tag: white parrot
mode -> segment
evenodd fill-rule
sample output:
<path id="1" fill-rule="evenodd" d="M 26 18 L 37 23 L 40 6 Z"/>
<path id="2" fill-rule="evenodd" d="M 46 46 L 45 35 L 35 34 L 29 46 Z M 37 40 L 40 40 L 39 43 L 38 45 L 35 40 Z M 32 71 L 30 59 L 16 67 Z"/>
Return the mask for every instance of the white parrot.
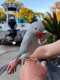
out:
<path id="1" fill-rule="evenodd" d="M 32 23 L 27 31 L 24 36 L 20 47 L 20 51 L 18 56 L 16 57 L 22 59 L 23 59 L 29 56 L 38 46 L 36 33 L 39 32 L 43 32 L 45 29 L 43 24 L 42 21 L 36 21 Z M 27 25 L 27 27 L 28 27 L 28 26 Z"/>

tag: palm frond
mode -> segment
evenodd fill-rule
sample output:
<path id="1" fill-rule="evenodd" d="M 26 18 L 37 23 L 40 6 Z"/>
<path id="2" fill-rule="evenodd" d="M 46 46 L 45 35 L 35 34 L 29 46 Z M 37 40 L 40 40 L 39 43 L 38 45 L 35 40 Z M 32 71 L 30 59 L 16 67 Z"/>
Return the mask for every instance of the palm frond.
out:
<path id="1" fill-rule="evenodd" d="M 48 15 L 50 20 L 52 21 L 53 19 L 52 15 L 50 14 L 52 13 L 47 12 L 47 16 Z"/>
<path id="2" fill-rule="evenodd" d="M 48 19 L 46 16 L 43 20 L 43 24 L 45 25 L 45 29 L 49 32 L 53 34 L 53 35 L 60 36 L 60 22 L 58 22 L 56 12 L 52 12 L 52 15 L 51 13 L 47 13 L 48 15 Z"/>
<path id="3" fill-rule="evenodd" d="M 46 29 L 50 32 L 52 33 L 52 26 L 51 28 L 52 24 L 52 23 L 50 19 L 46 18 L 44 18 L 43 24 L 45 25 L 45 29 Z"/>
<path id="4" fill-rule="evenodd" d="M 53 27 L 52 28 L 54 33 L 57 33 L 58 23 L 57 17 L 55 12 L 53 12 L 53 18 L 52 23 Z"/>

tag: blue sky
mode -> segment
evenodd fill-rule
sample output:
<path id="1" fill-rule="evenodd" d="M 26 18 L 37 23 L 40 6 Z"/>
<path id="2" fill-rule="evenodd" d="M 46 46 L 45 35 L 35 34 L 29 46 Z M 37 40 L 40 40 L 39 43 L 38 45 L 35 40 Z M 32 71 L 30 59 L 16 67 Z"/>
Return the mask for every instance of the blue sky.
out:
<path id="1" fill-rule="evenodd" d="M 23 1 L 25 6 L 30 8 L 34 10 L 35 11 L 44 11 L 42 12 L 47 11 L 49 11 L 51 6 L 56 0 L 25 0 Z"/>
<path id="2" fill-rule="evenodd" d="M 25 6 L 34 10 L 35 11 L 42 11 L 42 12 L 46 11 L 50 11 L 50 8 L 52 4 L 56 1 L 58 0 L 21 0 L 24 4 L 24 6 Z M 0 4 L 4 2 L 4 0 L 0 0 Z M 19 0 L 19 1 L 20 1 L 20 0 Z"/>

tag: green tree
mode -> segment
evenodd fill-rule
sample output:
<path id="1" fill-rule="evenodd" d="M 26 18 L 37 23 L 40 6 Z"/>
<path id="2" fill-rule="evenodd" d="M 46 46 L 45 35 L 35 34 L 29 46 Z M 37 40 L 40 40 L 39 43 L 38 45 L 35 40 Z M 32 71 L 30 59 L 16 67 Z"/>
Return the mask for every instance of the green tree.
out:
<path id="1" fill-rule="evenodd" d="M 25 22 L 32 23 L 36 18 L 35 13 L 31 10 L 29 8 L 21 7 L 21 8 L 18 13 L 17 15 L 16 13 L 17 18 L 20 18 L 18 19 L 23 18 L 25 20 L 27 21 Z"/>
<path id="2" fill-rule="evenodd" d="M 0 8 L 0 23 L 6 21 L 6 15 L 4 9 Z"/>

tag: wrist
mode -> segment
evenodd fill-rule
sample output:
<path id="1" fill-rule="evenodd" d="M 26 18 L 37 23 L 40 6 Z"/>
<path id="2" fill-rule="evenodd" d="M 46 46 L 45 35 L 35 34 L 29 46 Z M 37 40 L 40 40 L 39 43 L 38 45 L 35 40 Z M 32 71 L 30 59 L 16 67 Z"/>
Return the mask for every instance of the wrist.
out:
<path id="1" fill-rule="evenodd" d="M 21 64 L 21 61 L 18 57 L 16 60 L 16 65 Z"/>
<path id="2" fill-rule="evenodd" d="M 20 58 L 17 62 L 17 64 L 21 64 L 21 60 Z"/>

